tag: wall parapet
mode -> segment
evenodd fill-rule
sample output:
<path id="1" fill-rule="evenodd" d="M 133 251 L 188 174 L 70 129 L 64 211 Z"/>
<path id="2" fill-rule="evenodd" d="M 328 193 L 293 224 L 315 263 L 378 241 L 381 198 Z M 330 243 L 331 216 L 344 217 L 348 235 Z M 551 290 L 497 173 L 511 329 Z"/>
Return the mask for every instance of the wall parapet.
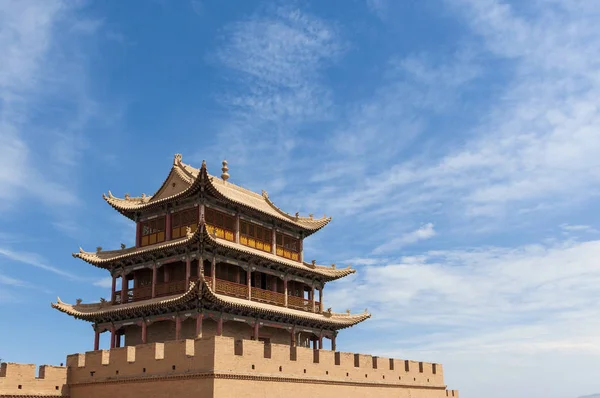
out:
<path id="1" fill-rule="evenodd" d="M 0 397 L 7 396 L 31 396 L 54 397 L 64 397 L 68 396 L 68 388 L 66 384 L 67 374 L 67 368 L 60 366 L 41 365 L 36 376 L 36 365 L 32 364 L 4 363 L 0 366 Z"/>
<path id="2" fill-rule="evenodd" d="M 443 367 L 439 364 L 380 357 L 368 355 L 272 344 L 249 340 L 235 340 L 229 337 L 216 336 L 203 339 L 170 341 L 162 343 L 155 343 L 75 354 L 67 356 L 67 365 L 69 369 L 69 386 L 87 384 L 163 378 L 211 378 L 242 378 L 290 381 L 296 380 L 322 383 L 373 385 L 385 387 L 403 387 L 421 389 L 432 389 L 446 391 L 443 376 Z M 447 397 L 458 397 L 458 391 L 446 390 Z"/>

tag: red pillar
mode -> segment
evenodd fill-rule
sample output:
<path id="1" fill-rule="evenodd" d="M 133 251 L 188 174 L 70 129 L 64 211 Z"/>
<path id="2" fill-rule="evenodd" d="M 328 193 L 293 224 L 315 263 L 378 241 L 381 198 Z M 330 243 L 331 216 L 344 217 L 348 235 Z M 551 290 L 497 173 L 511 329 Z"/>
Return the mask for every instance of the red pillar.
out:
<path id="1" fill-rule="evenodd" d="M 323 336 L 324 335 L 320 334 L 318 340 L 318 347 L 319 349 L 323 349 Z"/>
<path id="2" fill-rule="evenodd" d="M 291 347 L 295 347 L 296 345 L 296 335 L 295 326 L 294 326 L 291 331 L 291 339 L 290 343 Z"/>
<path id="3" fill-rule="evenodd" d="M 196 318 L 196 336 L 197 338 L 201 338 L 202 336 L 202 332 L 203 314 L 201 313 L 199 313 Z"/>
<path id="4" fill-rule="evenodd" d="M 155 298 L 156 296 L 156 291 L 157 273 L 157 267 L 156 262 L 154 265 L 153 263 L 152 274 L 152 298 Z"/>
<path id="5" fill-rule="evenodd" d="M 180 339 L 181 329 L 181 319 L 178 315 L 175 320 L 176 324 L 176 333 L 175 339 L 178 340 Z"/>
<path id="6" fill-rule="evenodd" d="M 116 332 L 115 335 L 115 339 L 116 339 L 115 343 L 115 347 L 119 348 L 120 346 L 121 348 L 121 340 L 119 332 Z"/>
<path id="7" fill-rule="evenodd" d="M 185 283 L 185 287 L 186 289 L 189 288 L 190 279 L 191 273 L 191 259 L 188 255 L 186 258 L 186 270 Z"/>
<path id="8" fill-rule="evenodd" d="M 335 352 L 336 350 L 336 334 L 335 331 L 331 338 L 331 346 L 332 346 L 331 350 Z"/>
<path id="9" fill-rule="evenodd" d="M 254 335 L 253 337 L 255 341 L 258 341 L 259 337 L 259 326 L 260 328 L 259 322 L 257 319 L 254 325 Z"/>
<path id="10" fill-rule="evenodd" d="M 315 289 L 313 285 L 311 288 L 311 297 L 312 311 L 313 313 L 316 312 L 315 294 Z"/>
<path id="11" fill-rule="evenodd" d="M 147 342 L 147 324 L 145 320 L 143 320 L 142 323 L 141 327 L 142 337 L 141 335 L 142 340 L 142 344 L 146 344 Z"/>
<path id="12" fill-rule="evenodd" d="M 116 332 L 114 326 L 112 326 L 110 330 L 111 334 L 110 341 L 110 349 L 115 348 Z"/>
<path id="13" fill-rule="evenodd" d="M 250 300 L 252 299 L 251 288 L 251 274 L 252 272 L 250 267 L 248 267 L 247 272 L 247 281 L 248 296 L 248 300 Z"/>
<path id="14" fill-rule="evenodd" d="M 211 287 L 214 292 L 216 288 L 216 256 L 213 256 L 211 266 L 212 285 Z"/>
<path id="15" fill-rule="evenodd" d="M 126 303 L 127 303 L 128 299 L 127 288 L 127 277 L 125 273 L 125 271 L 124 269 L 122 273 L 121 300 L 121 304 Z"/>
<path id="16" fill-rule="evenodd" d="M 172 213 L 169 211 L 167 211 L 166 215 L 165 226 L 166 232 L 165 236 L 167 242 L 168 241 L 172 239 Z"/>
<path id="17" fill-rule="evenodd" d="M 140 247 L 141 245 L 141 240 L 142 224 L 141 222 L 137 222 L 136 229 L 136 247 Z"/>
<path id="18" fill-rule="evenodd" d="M 223 327 L 223 319 L 221 314 L 218 319 L 217 326 L 217 336 L 221 336 L 222 335 Z"/>
<path id="19" fill-rule="evenodd" d="M 116 281 L 117 276 L 116 275 L 112 275 L 112 279 L 111 296 L 111 300 L 113 303 L 114 305 L 115 301 Z"/>
<path id="20" fill-rule="evenodd" d="M 99 350 L 100 330 L 95 330 L 94 348 L 94 351 Z"/>

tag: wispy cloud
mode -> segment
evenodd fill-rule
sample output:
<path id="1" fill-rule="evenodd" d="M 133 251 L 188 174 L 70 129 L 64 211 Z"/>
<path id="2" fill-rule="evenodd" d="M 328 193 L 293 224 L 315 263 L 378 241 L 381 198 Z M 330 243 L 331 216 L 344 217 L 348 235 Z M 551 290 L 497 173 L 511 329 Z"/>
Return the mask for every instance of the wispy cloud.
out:
<path id="1" fill-rule="evenodd" d="M 561 224 L 561 229 L 568 233 L 573 232 L 598 233 L 598 230 L 588 225 L 579 225 Z"/>
<path id="2" fill-rule="evenodd" d="M 0 255 L 12 261 L 18 262 L 32 266 L 55 274 L 73 280 L 77 280 L 82 279 L 70 273 L 64 271 L 51 265 L 47 264 L 47 260 L 41 256 L 35 253 L 29 252 L 19 252 L 13 251 L 9 249 L 0 247 Z"/>
<path id="3" fill-rule="evenodd" d="M 435 236 L 436 232 L 432 223 L 428 223 L 415 230 L 401 235 L 401 236 L 394 238 L 387 242 L 375 248 L 372 252 L 372 254 L 380 254 L 388 252 L 394 252 L 408 245 L 416 243 L 420 241 L 429 239 Z"/>
<path id="4" fill-rule="evenodd" d="M 112 286 L 112 278 L 110 277 L 106 277 L 102 278 L 93 283 L 94 286 L 96 286 L 104 288 L 111 288 Z"/>

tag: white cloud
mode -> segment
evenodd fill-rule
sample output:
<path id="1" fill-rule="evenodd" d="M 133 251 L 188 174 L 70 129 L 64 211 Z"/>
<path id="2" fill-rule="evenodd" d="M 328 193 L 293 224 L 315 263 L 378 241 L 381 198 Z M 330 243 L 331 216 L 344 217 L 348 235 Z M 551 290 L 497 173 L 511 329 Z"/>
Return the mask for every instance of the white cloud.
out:
<path id="1" fill-rule="evenodd" d="M 517 386 L 506 382 L 519 377 L 521 371 L 518 366 L 506 366 L 511 360 L 544 370 L 547 365 L 537 362 L 537 358 L 555 355 L 557 359 L 581 356 L 590 358 L 577 369 L 593 379 L 593 364 L 600 359 L 600 337 L 597 332 L 600 325 L 600 292 L 597 287 L 600 282 L 600 270 L 596 260 L 600 255 L 600 241 L 573 242 L 565 241 L 551 244 L 522 246 L 515 248 L 493 247 L 427 252 L 419 259 L 412 258 L 410 262 L 385 262 L 362 268 L 356 276 L 337 282 L 328 290 L 327 301 L 335 308 L 352 307 L 359 311 L 367 305 L 373 316 L 362 328 L 377 330 L 378 335 L 389 333 L 389 338 L 381 342 L 371 342 L 367 348 L 362 340 L 358 349 L 425 360 L 443 361 L 448 383 L 459 386 L 464 396 L 473 397 L 480 396 L 499 397 Z M 552 397 L 568 396 L 570 384 L 547 386 L 533 383 L 541 395 Z M 499 359 L 489 364 L 485 357 L 494 357 Z M 529 395 L 520 392 L 513 396 L 525 397 Z M 537 373 L 531 370 L 525 373 L 532 377 Z M 586 382 L 587 386 L 592 387 L 594 382 Z"/>
<path id="2" fill-rule="evenodd" d="M 0 247 L 0 255 L 13 261 L 18 262 L 42 269 L 49 272 L 65 277 L 69 279 L 76 280 L 81 279 L 76 276 L 68 272 L 62 270 L 53 266 L 47 264 L 47 260 L 41 256 L 35 253 L 27 252 L 16 252 L 9 249 Z"/>
<path id="3" fill-rule="evenodd" d="M 429 239 L 435 236 L 436 232 L 432 223 L 428 223 L 415 230 L 404 234 L 376 247 L 372 252 L 372 254 L 379 254 L 396 251 L 408 245 L 416 243 L 420 241 Z"/>
<path id="4" fill-rule="evenodd" d="M 566 233 L 574 232 L 598 233 L 598 230 L 588 225 L 573 225 L 567 224 L 565 223 L 560 226 Z"/>

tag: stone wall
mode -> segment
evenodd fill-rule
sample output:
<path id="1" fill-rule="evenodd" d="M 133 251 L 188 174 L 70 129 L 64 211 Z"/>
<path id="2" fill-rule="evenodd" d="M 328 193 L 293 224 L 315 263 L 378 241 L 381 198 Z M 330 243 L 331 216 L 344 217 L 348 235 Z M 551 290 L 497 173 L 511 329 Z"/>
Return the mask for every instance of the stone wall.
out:
<path id="1" fill-rule="evenodd" d="M 283 396 L 287 398 L 326 397 L 338 396 L 353 397 L 395 397 L 428 398 L 458 397 L 458 391 L 445 389 L 442 365 L 405 360 L 373 357 L 368 355 L 301 348 L 292 348 L 288 345 L 270 344 L 247 340 L 237 340 L 227 337 L 212 337 L 194 340 L 183 340 L 119 348 L 108 351 L 104 350 L 68 356 L 70 394 L 72 398 L 93 398 L 113 395 L 133 397 L 158 397 L 197 394 L 208 397 L 225 397 L 238 396 L 248 397 Z"/>
<path id="2" fill-rule="evenodd" d="M 68 393 L 66 385 L 67 371 L 66 367 L 60 367 L 45 365 L 39 366 L 39 374 L 36 378 L 36 366 L 31 364 L 1 363 L 0 372 L 0 397 L 17 396 L 67 396 Z"/>

